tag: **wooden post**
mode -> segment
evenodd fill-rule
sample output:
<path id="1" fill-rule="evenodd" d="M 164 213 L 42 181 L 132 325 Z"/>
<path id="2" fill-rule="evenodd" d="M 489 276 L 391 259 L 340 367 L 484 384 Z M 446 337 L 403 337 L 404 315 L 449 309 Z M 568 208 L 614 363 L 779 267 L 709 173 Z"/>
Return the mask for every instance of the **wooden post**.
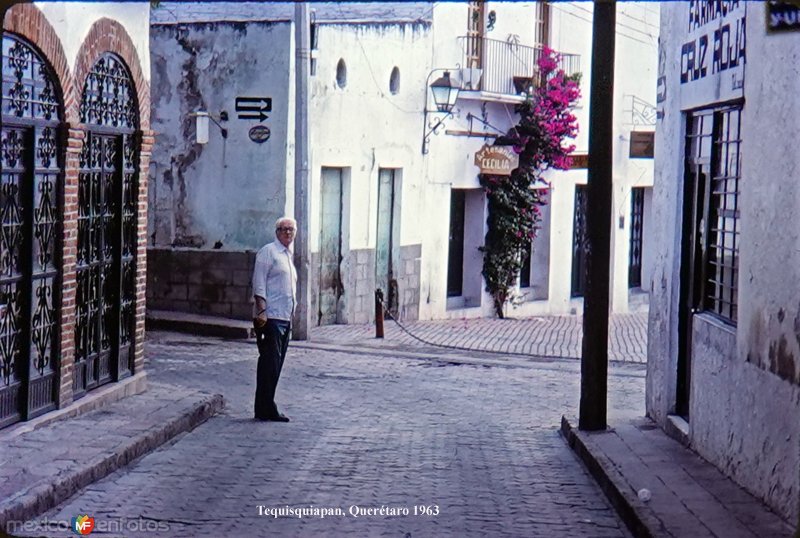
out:
<path id="1" fill-rule="evenodd" d="M 384 328 L 383 324 L 384 320 L 383 313 L 383 294 L 381 289 L 375 289 L 375 318 L 376 334 L 376 338 L 384 338 Z"/>
<path id="2" fill-rule="evenodd" d="M 295 35 L 295 162 L 294 214 L 297 222 L 297 232 L 295 242 L 295 257 L 298 279 L 297 302 L 292 330 L 294 340 L 309 340 L 310 318 L 310 250 L 309 246 L 310 230 L 310 179 L 308 112 L 309 89 L 310 43 L 309 8 L 307 2 L 296 2 L 295 7 L 294 27 Z"/>
<path id="3" fill-rule="evenodd" d="M 579 430 L 604 430 L 607 425 L 607 385 L 610 257 L 612 198 L 613 128 L 613 94 L 616 16 L 615 0 L 594 0 L 591 82 L 590 99 L 588 192 L 587 201 L 586 288 L 585 292 L 581 368 L 581 392 L 579 414 Z"/>

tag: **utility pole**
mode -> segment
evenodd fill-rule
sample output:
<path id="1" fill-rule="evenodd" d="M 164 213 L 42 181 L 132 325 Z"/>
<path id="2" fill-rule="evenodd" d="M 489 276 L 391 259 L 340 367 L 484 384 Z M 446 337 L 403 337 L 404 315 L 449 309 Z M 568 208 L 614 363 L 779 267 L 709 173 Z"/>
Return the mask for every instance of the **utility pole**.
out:
<path id="1" fill-rule="evenodd" d="M 604 430 L 607 425 L 607 389 L 610 257 L 612 194 L 613 97 L 616 5 L 614 0 L 594 0 L 591 82 L 590 99 L 588 190 L 587 202 L 586 287 L 584 299 L 584 310 L 581 373 L 581 393 L 579 415 L 579 430 Z"/>
<path id="2" fill-rule="evenodd" d="M 310 288 L 309 275 L 309 223 L 310 209 L 309 172 L 308 92 L 310 61 L 310 43 L 309 10 L 307 2 L 296 2 L 295 7 L 295 107 L 295 180 L 294 195 L 295 217 L 297 221 L 297 237 L 295 241 L 295 261 L 298 271 L 297 305 L 292 333 L 295 340 L 308 340 L 310 320 L 309 305 Z"/>

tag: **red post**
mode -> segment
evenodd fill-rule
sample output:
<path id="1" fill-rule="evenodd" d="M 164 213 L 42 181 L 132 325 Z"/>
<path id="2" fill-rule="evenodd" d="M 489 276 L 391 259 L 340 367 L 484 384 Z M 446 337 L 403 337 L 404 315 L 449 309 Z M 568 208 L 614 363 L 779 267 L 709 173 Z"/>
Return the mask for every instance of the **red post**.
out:
<path id="1" fill-rule="evenodd" d="M 383 314 L 383 293 L 381 289 L 376 289 L 375 294 L 375 318 L 376 334 L 376 338 L 384 338 L 384 332 L 383 323 L 384 319 Z"/>

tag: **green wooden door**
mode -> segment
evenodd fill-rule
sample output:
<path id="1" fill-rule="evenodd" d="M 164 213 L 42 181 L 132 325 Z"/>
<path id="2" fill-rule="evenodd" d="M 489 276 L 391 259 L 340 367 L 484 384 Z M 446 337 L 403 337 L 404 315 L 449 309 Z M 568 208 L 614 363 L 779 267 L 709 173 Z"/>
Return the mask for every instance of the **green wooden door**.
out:
<path id="1" fill-rule="evenodd" d="M 341 260 L 342 188 L 342 170 L 337 168 L 323 168 L 321 179 L 321 217 L 320 240 L 320 276 L 318 325 L 337 324 L 337 313 L 339 309 L 339 303 L 343 290 L 341 279 Z"/>

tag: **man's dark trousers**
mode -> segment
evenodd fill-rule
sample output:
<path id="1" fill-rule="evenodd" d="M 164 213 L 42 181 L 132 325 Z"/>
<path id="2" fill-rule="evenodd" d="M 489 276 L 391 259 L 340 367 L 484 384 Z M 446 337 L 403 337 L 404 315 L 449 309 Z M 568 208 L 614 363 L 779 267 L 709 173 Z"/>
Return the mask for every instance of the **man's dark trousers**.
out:
<path id="1" fill-rule="evenodd" d="M 261 329 L 256 330 L 257 343 L 259 354 L 254 412 L 256 418 L 272 418 L 279 415 L 274 399 L 277 384 L 279 379 L 288 345 L 290 333 L 290 321 L 268 319 L 267 324 Z"/>

